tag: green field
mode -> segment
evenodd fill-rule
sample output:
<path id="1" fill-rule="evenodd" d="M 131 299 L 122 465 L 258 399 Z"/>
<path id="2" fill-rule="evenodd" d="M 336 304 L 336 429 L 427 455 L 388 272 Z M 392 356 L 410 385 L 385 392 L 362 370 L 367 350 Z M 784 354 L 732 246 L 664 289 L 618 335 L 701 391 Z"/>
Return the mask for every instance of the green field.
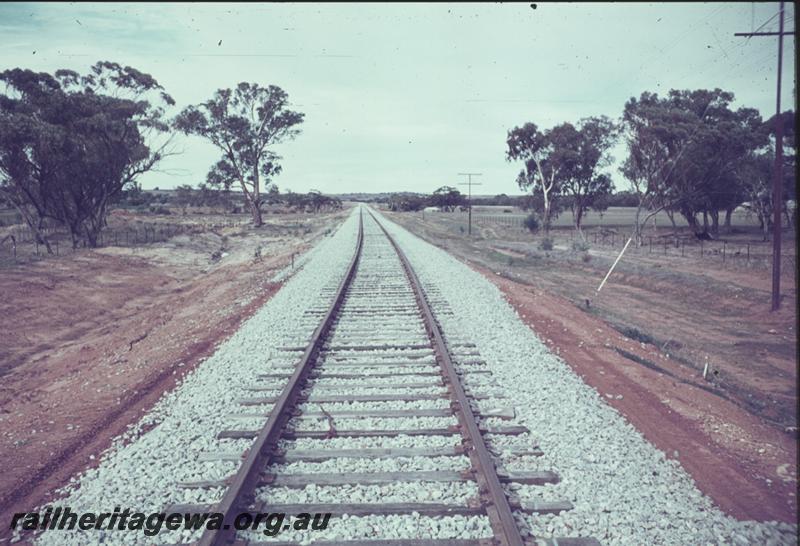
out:
<path id="1" fill-rule="evenodd" d="M 602 214 L 591 210 L 585 213 L 582 223 L 582 227 L 624 227 L 633 226 L 636 212 L 635 207 L 611 207 Z M 474 206 L 473 211 L 473 221 L 481 221 L 494 222 L 512 226 L 521 225 L 528 213 L 516 207 L 490 206 Z M 736 210 L 732 217 L 732 225 L 740 227 L 758 227 L 758 222 L 754 215 L 742 210 Z M 573 225 L 572 213 L 567 209 L 559 215 L 553 222 L 554 227 L 568 227 Z M 651 226 L 654 220 L 658 227 L 672 226 L 668 217 L 663 211 L 657 214 L 647 223 Z M 676 224 L 680 227 L 684 227 L 688 225 L 683 217 L 679 215 L 675 215 Z M 458 212 L 454 214 L 462 214 L 466 216 L 465 212 Z M 723 222 L 724 212 L 719 221 Z"/>

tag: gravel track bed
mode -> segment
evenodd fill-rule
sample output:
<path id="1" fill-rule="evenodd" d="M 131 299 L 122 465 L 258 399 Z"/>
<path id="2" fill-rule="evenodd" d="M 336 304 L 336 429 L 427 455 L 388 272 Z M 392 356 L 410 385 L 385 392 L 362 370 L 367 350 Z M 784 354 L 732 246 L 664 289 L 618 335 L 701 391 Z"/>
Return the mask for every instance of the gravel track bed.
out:
<path id="1" fill-rule="evenodd" d="M 438 395 L 446 392 L 446 388 L 436 386 L 417 388 L 405 388 L 400 385 L 383 387 L 362 389 L 352 388 L 341 388 L 305 389 L 301 392 L 305 395 L 328 395 L 335 396 L 358 395 L 381 395 L 398 394 L 407 395 L 412 398 L 415 395 Z"/>
<path id="2" fill-rule="evenodd" d="M 377 361 L 382 362 L 392 362 L 410 360 L 416 360 L 433 361 L 433 352 L 430 350 L 386 350 L 381 352 L 355 351 L 337 351 L 334 353 L 326 355 L 322 360 L 323 363 L 330 362 L 334 363 L 344 361 L 355 363 L 368 363 Z"/>
<path id="3" fill-rule="evenodd" d="M 314 473 L 335 473 L 340 472 L 359 473 L 382 472 L 421 471 L 450 470 L 457 471 L 469 468 L 469 459 L 464 456 L 441 456 L 439 457 L 398 457 L 386 459 L 382 459 L 380 465 L 376 465 L 376 460 L 372 458 L 351 458 L 336 460 L 328 460 L 320 462 L 296 462 L 271 465 L 268 472 L 301 474 Z"/>
<path id="4" fill-rule="evenodd" d="M 255 396 L 243 388 L 261 373 L 267 373 L 278 362 L 285 366 L 294 362 L 293 354 L 278 348 L 303 346 L 318 323 L 318 319 L 303 318 L 307 309 L 328 305 L 350 259 L 355 245 L 358 224 L 357 215 L 352 215 L 330 236 L 324 238 L 301 258 L 303 264 L 312 265 L 295 272 L 280 290 L 210 357 L 184 378 L 180 386 L 165 395 L 152 410 L 125 434 L 115 439 L 110 449 L 102 454 L 98 467 L 88 470 L 63 489 L 58 504 L 69 507 L 76 512 L 105 512 L 119 506 L 146 513 L 162 511 L 167 505 L 189 501 L 204 502 L 215 500 L 222 493 L 212 489 L 188 490 L 177 487 L 177 482 L 208 478 L 207 463 L 197 461 L 197 455 L 203 452 L 240 451 L 250 445 L 251 441 L 217 440 L 216 434 L 227 427 L 229 421 L 225 416 L 239 408 L 236 400 Z M 38 543 L 58 545 L 112 543 L 150 544 L 154 541 L 140 532 L 61 532 L 45 532 L 36 538 Z M 168 543 L 187 539 L 180 533 L 158 534 L 158 542 Z M 269 406 L 248 408 L 248 411 L 266 411 Z"/>
<path id="5" fill-rule="evenodd" d="M 388 345 L 396 343 L 398 339 L 408 338 L 416 342 L 425 342 L 425 334 L 421 323 L 413 327 L 406 322 L 393 321 L 392 323 L 380 323 L 381 329 L 377 331 L 374 328 L 375 323 L 372 323 L 373 329 L 371 332 L 367 327 L 368 323 L 358 329 L 347 329 L 337 330 L 332 336 L 329 341 L 330 345 L 344 344 L 348 341 L 353 341 L 365 336 L 369 336 L 370 342 L 374 344 L 379 344 L 383 343 Z"/>
<path id="6" fill-rule="evenodd" d="M 315 371 L 324 374 L 360 373 L 364 375 L 373 374 L 378 374 L 393 373 L 401 371 L 404 373 L 411 374 L 427 373 L 438 370 L 438 367 L 434 361 L 428 362 L 414 363 L 414 365 L 402 366 L 402 371 L 395 365 L 393 370 L 392 365 L 384 365 L 356 364 L 352 365 L 334 364 L 325 365 L 315 368 Z"/>
<path id="7" fill-rule="evenodd" d="M 420 442 L 418 438 L 406 435 L 399 436 L 321 439 L 315 438 L 299 438 L 291 441 L 281 440 L 278 445 L 283 449 L 347 449 L 370 448 L 398 448 L 419 447 Z M 454 435 L 441 435 L 437 436 L 426 436 L 424 443 L 426 447 L 450 447 L 460 444 L 460 438 Z"/>
<path id="8" fill-rule="evenodd" d="M 341 430 L 374 430 L 389 431 L 403 429 L 444 428 L 457 424 L 455 417 L 404 417 L 400 418 L 334 418 L 335 428 Z M 289 424 L 298 430 L 326 431 L 330 429 L 326 417 L 305 417 L 301 419 L 293 418 Z"/>
<path id="9" fill-rule="evenodd" d="M 302 489 L 271 486 L 256 489 L 255 497 L 258 501 L 270 503 L 380 503 L 403 502 L 443 502 L 450 504 L 466 505 L 470 498 L 475 497 L 478 493 L 477 483 L 467 481 L 465 482 L 398 482 L 380 485 L 356 485 L 322 486 L 311 484 Z"/>
<path id="10" fill-rule="evenodd" d="M 308 403 L 300 404 L 299 407 L 302 411 L 319 411 L 321 406 L 327 412 L 338 411 L 370 411 L 393 410 L 437 409 L 449 408 L 449 399 L 440 399 L 416 401 L 412 402 L 404 401 L 380 402 L 346 402 L 316 403 L 312 402 Z"/>
<path id="11" fill-rule="evenodd" d="M 324 378 L 314 379 L 308 383 L 313 387 L 327 387 L 331 386 L 347 388 L 357 387 L 367 382 L 372 386 L 377 385 L 385 386 L 400 385 L 411 383 L 429 383 L 433 386 L 436 386 L 442 382 L 438 377 L 421 375 L 419 376 L 407 375 L 392 377 L 370 378 L 366 371 L 361 378 Z M 390 371 L 385 371 L 381 373 L 393 373 Z"/>
<path id="12" fill-rule="evenodd" d="M 268 417 L 265 415 L 262 417 L 249 417 L 228 415 L 225 430 L 240 430 L 244 431 L 249 430 L 260 430 L 266 422 Z"/>
<path id="13" fill-rule="evenodd" d="M 797 544 L 797 526 L 783 523 L 740 522 L 726 515 L 698 491 L 693 481 L 677 461 L 669 459 L 645 439 L 591 387 L 587 385 L 525 325 L 497 288 L 483 277 L 446 253 L 385 219 L 383 223 L 407 255 L 427 292 L 445 334 L 455 332 L 472 342 L 517 410 L 517 422 L 529 428 L 544 452 L 538 467 L 557 471 L 563 481 L 558 485 L 575 505 L 573 510 L 557 515 L 523 517 L 534 532 L 544 536 L 593 536 L 608 545 L 765 544 Z M 519 445 L 521 438 L 496 436 L 490 440 L 493 445 Z"/>

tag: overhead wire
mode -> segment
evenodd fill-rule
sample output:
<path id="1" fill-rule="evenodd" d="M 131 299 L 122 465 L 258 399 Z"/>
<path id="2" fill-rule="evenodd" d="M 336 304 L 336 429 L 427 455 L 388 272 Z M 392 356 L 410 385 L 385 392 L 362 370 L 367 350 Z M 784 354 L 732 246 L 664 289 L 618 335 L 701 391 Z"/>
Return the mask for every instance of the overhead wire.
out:
<path id="1" fill-rule="evenodd" d="M 638 77 L 646 66 L 650 65 L 655 61 L 661 58 L 694 30 L 697 26 L 702 24 L 717 14 L 727 6 L 725 4 L 721 4 L 709 14 L 693 24 L 676 38 L 660 49 L 658 53 L 650 57 L 642 63 L 636 70 L 633 77 Z M 602 91 L 601 90 L 600 95 L 604 95 L 611 90 L 624 85 L 624 81 L 613 82 Z"/>

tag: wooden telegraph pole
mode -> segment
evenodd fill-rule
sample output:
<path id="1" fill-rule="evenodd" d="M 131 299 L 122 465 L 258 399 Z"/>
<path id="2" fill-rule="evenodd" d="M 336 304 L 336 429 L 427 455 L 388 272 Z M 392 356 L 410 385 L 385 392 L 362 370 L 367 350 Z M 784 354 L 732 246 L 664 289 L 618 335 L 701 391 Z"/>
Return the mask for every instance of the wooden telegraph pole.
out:
<path id="1" fill-rule="evenodd" d="M 773 228 L 772 287 L 772 293 L 771 310 L 776 311 L 780 306 L 780 277 L 781 263 L 782 211 L 783 204 L 782 191 L 783 168 L 782 151 L 781 95 L 783 44 L 783 36 L 794 35 L 795 32 L 784 32 L 784 1 L 780 1 L 779 23 L 779 32 L 765 32 L 735 33 L 735 36 L 751 37 L 756 36 L 778 36 L 778 56 L 775 128 L 776 138 L 775 161 L 773 173 L 773 187 L 772 196 L 774 213 Z"/>
<path id="2" fill-rule="evenodd" d="M 464 185 L 468 186 L 468 235 L 471 235 L 471 187 L 474 185 L 482 185 L 479 183 L 475 183 L 471 181 L 472 176 L 481 176 L 483 173 L 457 173 L 461 176 L 468 176 L 468 182 L 464 183 L 459 183 L 459 185 L 464 186 Z"/>

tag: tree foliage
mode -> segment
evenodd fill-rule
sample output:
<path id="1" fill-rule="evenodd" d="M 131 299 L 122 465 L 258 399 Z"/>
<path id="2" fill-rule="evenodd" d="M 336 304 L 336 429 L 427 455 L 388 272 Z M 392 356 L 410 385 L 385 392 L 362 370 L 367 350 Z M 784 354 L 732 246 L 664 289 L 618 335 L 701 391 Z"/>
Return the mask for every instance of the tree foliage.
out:
<path id="1" fill-rule="evenodd" d="M 413 211 L 418 211 L 424 209 L 429 204 L 429 198 L 425 196 L 415 194 L 403 193 L 396 193 L 389 196 L 388 203 L 389 210 L 402 212 Z"/>
<path id="2" fill-rule="evenodd" d="M 611 178 L 607 173 L 600 172 L 613 161 L 608 152 L 616 140 L 618 131 L 616 125 L 606 116 L 582 119 L 577 128 L 568 123 L 563 124 L 551 131 L 554 146 L 560 150 L 555 159 L 559 162 L 560 193 L 569 197 L 568 203 L 572 213 L 575 227 L 580 232 L 582 220 L 586 210 L 595 206 L 603 206 L 603 198 L 611 193 L 613 189 Z"/>
<path id="3" fill-rule="evenodd" d="M 732 109 L 733 94 L 719 89 L 701 90 L 672 90 L 663 98 L 653 93 L 643 93 L 639 99 L 632 98 L 626 103 L 623 116 L 628 152 L 622 171 L 631 184 L 638 198 L 636 233 L 640 238 L 641 228 L 648 217 L 663 209 L 671 216 L 675 213 L 682 215 L 694 231 L 718 232 L 720 211 L 726 211 L 726 224 L 730 221 L 731 212 L 746 200 L 747 194 L 744 172 L 754 172 L 748 164 L 767 144 L 768 140 L 761 117 L 756 110 L 749 108 Z M 702 215 L 703 224 L 700 228 L 698 215 Z"/>
<path id="4" fill-rule="evenodd" d="M 506 160 L 523 160 L 524 167 L 517 176 L 517 183 L 521 190 L 530 190 L 534 196 L 541 196 L 541 206 L 539 210 L 545 232 L 549 235 L 553 214 L 553 202 L 560 192 L 561 170 L 569 160 L 570 150 L 566 147 L 573 135 L 574 127 L 567 124 L 542 132 L 535 123 L 529 122 L 508 131 L 506 143 L 507 145 Z"/>
<path id="5" fill-rule="evenodd" d="M 438 207 L 442 212 L 452 212 L 458 207 L 466 205 L 466 200 L 459 190 L 453 187 L 447 186 L 442 186 L 433 192 L 430 198 L 431 207 L 432 206 Z"/>
<path id="6" fill-rule="evenodd" d="M 241 82 L 235 89 L 219 89 L 207 103 L 186 107 L 176 119 L 175 127 L 186 134 L 204 137 L 222 151 L 222 157 L 210 170 L 207 179 L 209 185 L 230 188 L 232 184 L 238 183 L 251 210 L 254 226 L 262 225 L 261 207 L 263 203 L 262 189 L 281 169 L 278 163 L 280 157 L 270 148 L 279 143 L 295 138 L 299 132 L 298 125 L 304 120 L 304 114 L 289 109 L 288 94 L 278 86 L 271 85 L 264 87 L 254 83 Z"/>
<path id="7" fill-rule="evenodd" d="M 282 195 L 280 201 L 295 211 L 319 213 L 320 212 L 337 210 L 342 208 L 342 203 L 340 199 L 332 196 L 325 195 L 317 190 L 311 190 L 306 194 L 296 193 L 290 191 Z"/>
<path id="8" fill-rule="evenodd" d="M 119 198 L 126 187 L 134 185 L 138 176 L 154 168 L 167 153 L 169 138 L 158 141 L 158 137 L 168 133 L 168 125 L 164 120 L 165 108 L 175 103 L 154 78 L 133 68 L 105 61 L 94 64 L 85 76 L 70 70 L 57 70 L 54 75 L 17 68 L 0 73 L 6 89 L 0 96 L 0 192 L 20 213 L 36 234 L 37 240 L 50 248 L 40 230 L 47 218 L 69 227 L 74 247 L 82 243 L 95 247 L 110 205 Z"/>

